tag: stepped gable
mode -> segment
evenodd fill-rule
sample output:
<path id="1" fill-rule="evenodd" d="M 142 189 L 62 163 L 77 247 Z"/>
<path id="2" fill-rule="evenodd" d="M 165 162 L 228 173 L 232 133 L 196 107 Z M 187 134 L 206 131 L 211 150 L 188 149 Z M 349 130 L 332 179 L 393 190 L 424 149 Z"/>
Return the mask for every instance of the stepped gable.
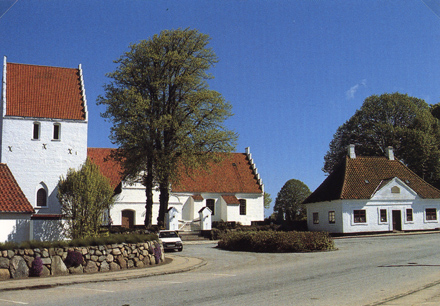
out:
<path id="1" fill-rule="evenodd" d="M 25 196 L 15 179 L 7 165 L 2 163 L 0 166 L 0 212 L 5 213 L 34 213 L 34 209 Z"/>
<path id="2" fill-rule="evenodd" d="M 88 158 L 95 164 L 99 167 L 102 174 L 109 179 L 111 184 L 112 188 L 116 189 L 122 181 L 122 169 L 119 162 L 115 161 L 114 159 L 110 158 L 111 152 L 116 149 L 104 148 L 88 148 L 87 153 Z"/>
<path id="3" fill-rule="evenodd" d="M 6 116 L 11 116 L 41 118 L 68 119 L 73 120 L 86 120 L 86 100 L 84 92 L 81 72 L 80 68 L 76 69 L 11 63 L 6 63 Z"/>
<path id="4" fill-rule="evenodd" d="M 376 191 L 387 181 L 396 177 L 417 193 L 422 198 L 427 198 L 431 199 L 440 198 L 440 191 L 422 179 L 398 160 L 381 157 L 361 157 L 351 158 L 347 156 L 345 159 L 304 202 L 305 203 L 313 203 L 343 199 L 370 199 Z"/>

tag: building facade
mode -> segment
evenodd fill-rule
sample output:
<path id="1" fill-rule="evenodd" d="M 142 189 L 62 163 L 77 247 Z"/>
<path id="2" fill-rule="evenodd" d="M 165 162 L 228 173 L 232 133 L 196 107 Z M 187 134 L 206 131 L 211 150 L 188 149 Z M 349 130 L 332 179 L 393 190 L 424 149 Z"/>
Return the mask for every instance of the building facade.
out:
<path id="1" fill-rule="evenodd" d="M 355 147 L 351 144 L 346 158 L 304 202 L 307 209 L 307 221 L 309 230 L 343 234 L 352 233 L 403 231 L 430 230 L 440 228 L 439 218 L 440 204 L 440 191 L 426 182 L 409 169 L 401 162 L 395 158 L 391 146 L 387 150 L 387 157 L 361 157 L 355 155 Z"/>

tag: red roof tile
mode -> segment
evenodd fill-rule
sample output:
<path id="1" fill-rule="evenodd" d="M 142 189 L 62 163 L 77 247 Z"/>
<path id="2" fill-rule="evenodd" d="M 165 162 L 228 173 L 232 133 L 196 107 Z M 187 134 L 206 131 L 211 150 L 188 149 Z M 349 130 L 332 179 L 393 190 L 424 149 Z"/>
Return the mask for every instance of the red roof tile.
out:
<path id="1" fill-rule="evenodd" d="M 370 199 L 378 188 L 380 188 L 385 182 L 396 177 L 405 183 L 422 198 L 440 198 L 440 191 L 426 182 L 398 160 L 390 160 L 385 157 L 358 157 L 351 159 L 347 156 L 343 163 L 338 166 L 332 174 L 327 177 L 324 181 L 303 203 L 312 203 L 342 199 Z"/>
<path id="2" fill-rule="evenodd" d="M 122 179 L 122 169 L 119 163 L 109 157 L 113 149 L 101 148 L 88 148 L 87 153 L 88 156 L 92 162 L 99 166 L 101 173 L 110 180 L 110 184 L 114 189 L 121 183 Z"/>
<path id="3" fill-rule="evenodd" d="M 81 120 L 85 120 L 85 110 L 81 87 L 80 73 L 79 69 L 63 68 L 22 64 L 7 63 L 6 70 L 6 115 L 11 116 L 64 119 Z"/>
<path id="4" fill-rule="evenodd" d="M 33 213 L 34 209 L 27 199 L 19 186 L 16 181 L 10 170 L 6 164 L 0 164 L 0 212 L 25 213 Z"/>
<path id="5" fill-rule="evenodd" d="M 179 170 L 180 175 L 177 183 L 172 184 L 172 192 L 190 192 L 199 194 L 203 192 L 220 193 L 224 194 L 235 193 L 262 193 L 262 188 L 259 184 L 245 153 L 222 153 L 226 156 L 220 163 L 210 163 L 209 170 L 198 169 L 186 172 L 184 168 Z M 99 165 L 103 174 L 111 180 L 113 186 L 117 186 L 122 179 L 120 167 L 116 161 L 110 160 L 105 161 L 110 154 L 112 149 L 96 148 L 88 148 L 88 155 L 92 161 Z"/>

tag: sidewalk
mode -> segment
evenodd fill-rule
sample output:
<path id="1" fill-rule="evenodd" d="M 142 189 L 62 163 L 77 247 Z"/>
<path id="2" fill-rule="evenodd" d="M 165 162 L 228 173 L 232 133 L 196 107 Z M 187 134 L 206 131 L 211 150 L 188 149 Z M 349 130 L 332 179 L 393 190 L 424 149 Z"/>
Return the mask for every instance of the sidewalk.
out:
<path id="1" fill-rule="evenodd" d="M 133 269 L 128 269 L 116 271 L 90 274 L 81 274 L 62 276 L 58 276 L 35 278 L 18 279 L 2 281 L 0 283 L 0 291 L 12 290 L 33 289 L 60 286 L 73 284 L 86 283 L 105 281 L 114 281 L 137 278 L 176 273 L 189 271 L 205 265 L 206 261 L 199 258 L 186 257 L 177 255 L 169 255 L 167 254 L 165 262 L 159 265 L 151 266 L 145 268 Z"/>

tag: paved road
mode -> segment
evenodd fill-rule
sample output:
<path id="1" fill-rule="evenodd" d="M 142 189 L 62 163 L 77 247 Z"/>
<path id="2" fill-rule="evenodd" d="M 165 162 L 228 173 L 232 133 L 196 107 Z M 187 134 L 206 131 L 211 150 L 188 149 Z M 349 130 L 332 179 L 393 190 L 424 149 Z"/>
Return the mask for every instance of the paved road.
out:
<path id="1" fill-rule="evenodd" d="M 207 265 L 190 272 L 137 279 L 66 286 L 37 290 L 27 290 L 0 292 L 0 305 L 13 305 L 10 301 L 32 305 L 181 305 L 368 305 L 372 305 L 389 297 L 411 291 L 434 281 L 440 280 L 440 234 L 429 234 L 425 235 L 397 236 L 374 238 L 352 238 L 338 239 L 336 243 L 339 250 L 333 252 L 294 254 L 261 254 L 223 251 L 215 248 L 211 245 L 186 245 L 182 255 L 201 257 L 208 261 Z"/>

